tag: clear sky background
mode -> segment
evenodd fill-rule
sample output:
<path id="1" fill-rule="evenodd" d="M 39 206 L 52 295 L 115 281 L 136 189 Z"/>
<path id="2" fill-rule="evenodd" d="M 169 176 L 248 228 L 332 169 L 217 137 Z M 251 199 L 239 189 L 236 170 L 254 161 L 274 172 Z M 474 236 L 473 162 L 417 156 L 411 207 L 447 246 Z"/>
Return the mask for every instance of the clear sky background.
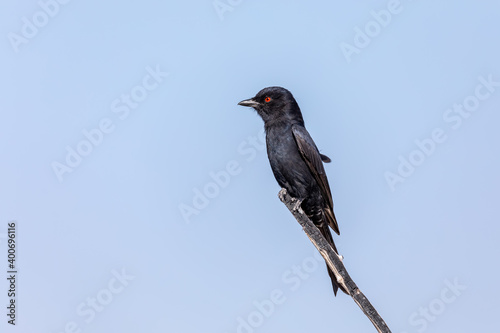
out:
<path id="1" fill-rule="evenodd" d="M 0 178 L 0 271 L 7 276 L 7 222 L 17 221 L 17 326 L 7 324 L 7 281 L 0 282 L 1 332 L 44 333 L 79 332 L 211 332 L 216 333 L 319 332 L 372 332 L 376 331 L 348 295 L 333 296 L 325 264 L 314 256 L 315 249 L 277 195 L 278 189 L 261 142 L 263 123 L 254 111 L 236 105 L 266 86 L 279 85 L 291 90 L 300 105 L 308 129 L 322 153 L 333 160 L 326 166 L 342 236 L 333 237 L 352 277 L 395 333 L 434 332 L 495 332 L 499 310 L 499 192 L 500 50 L 498 42 L 500 3 L 493 1 L 415 1 L 313 2 L 220 0 L 213 1 L 94 1 L 3 1 L 0 13 L 0 111 L 0 150 L 2 158 Z"/>

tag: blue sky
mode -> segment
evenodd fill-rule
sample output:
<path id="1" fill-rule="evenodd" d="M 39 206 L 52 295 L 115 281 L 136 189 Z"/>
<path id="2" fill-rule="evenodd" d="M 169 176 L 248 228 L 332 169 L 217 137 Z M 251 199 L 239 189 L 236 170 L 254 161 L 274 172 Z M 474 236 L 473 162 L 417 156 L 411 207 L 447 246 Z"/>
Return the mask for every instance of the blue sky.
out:
<path id="1" fill-rule="evenodd" d="M 353 279 L 396 333 L 493 331 L 500 289 L 497 285 L 500 228 L 498 224 L 499 169 L 500 49 L 497 42 L 499 4 L 494 1 L 449 3 L 442 1 L 299 2 L 234 0 L 174 2 L 147 1 L 140 3 L 41 0 L 3 3 L 0 28 L 2 35 L 0 150 L 3 157 L 0 175 L 0 257 L 7 258 L 7 224 L 17 221 L 17 327 L 8 324 L 4 313 L 0 324 L 6 332 L 239 332 L 311 331 L 370 332 L 375 330 L 352 300 L 343 293 L 334 298 L 326 269 L 296 221 L 276 196 L 280 188 L 274 180 L 263 145 L 262 122 L 254 111 L 236 105 L 240 100 L 254 96 L 263 87 L 277 85 L 290 89 L 301 107 L 307 128 L 321 151 L 333 160 L 326 166 L 341 232 L 334 240 Z M 8 304 L 6 280 L 0 285 L 3 305 Z M 6 258 L 0 266 L 7 276 Z"/>

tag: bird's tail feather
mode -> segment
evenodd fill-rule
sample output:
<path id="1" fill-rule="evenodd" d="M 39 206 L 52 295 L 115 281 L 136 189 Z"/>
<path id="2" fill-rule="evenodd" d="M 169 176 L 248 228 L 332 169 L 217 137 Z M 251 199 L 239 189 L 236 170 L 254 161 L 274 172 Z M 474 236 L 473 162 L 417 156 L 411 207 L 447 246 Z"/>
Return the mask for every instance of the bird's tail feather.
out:
<path id="1" fill-rule="evenodd" d="M 338 254 L 338 251 L 333 240 L 330 230 L 327 224 L 326 223 L 322 223 L 322 225 L 317 227 L 321 230 L 320 231 L 325 238 L 332 247 L 334 251 Z M 328 275 L 329 274 L 331 280 L 334 293 L 336 297 L 336 295 L 339 288 L 345 293 L 348 294 L 346 290 L 338 283 L 335 275 L 331 269 L 330 269 L 327 264 Z"/>
<path id="2" fill-rule="evenodd" d="M 336 218 L 332 209 L 328 208 L 325 208 L 323 212 L 326 219 L 331 228 L 333 229 L 336 234 L 340 235 L 340 232 Z"/>

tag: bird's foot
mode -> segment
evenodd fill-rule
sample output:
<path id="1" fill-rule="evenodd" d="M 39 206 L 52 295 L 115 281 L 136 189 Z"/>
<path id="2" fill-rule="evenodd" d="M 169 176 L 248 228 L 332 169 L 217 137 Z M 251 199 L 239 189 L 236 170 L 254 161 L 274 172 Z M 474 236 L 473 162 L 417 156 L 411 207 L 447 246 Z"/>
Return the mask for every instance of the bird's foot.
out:
<path id="1" fill-rule="evenodd" d="M 293 207 L 293 210 L 297 210 L 301 209 L 301 205 L 303 201 L 304 200 L 300 200 L 296 199 L 296 201 Z"/>
<path id="2" fill-rule="evenodd" d="M 285 196 L 287 192 L 288 191 L 284 188 L 282 188 L 279 193 L 278 196 L 280 200 L 284 202 L 285 200 Z"/>
<path id="3" fill-rule="evenodd" d="M 295 202 L 292 209 L 296 211 L 297 210 L 301 209 L 301 205 L 303 201 L 303 198 L 302 200 L 296 199 L 298 198 L 291 197 L 292 202 L 295 201 Z M 286 203 L 285 196 L 287 194 L 287 190 L 284 188 L 282 188 L 278 194 L 278 196 L 282 202 Z"/>

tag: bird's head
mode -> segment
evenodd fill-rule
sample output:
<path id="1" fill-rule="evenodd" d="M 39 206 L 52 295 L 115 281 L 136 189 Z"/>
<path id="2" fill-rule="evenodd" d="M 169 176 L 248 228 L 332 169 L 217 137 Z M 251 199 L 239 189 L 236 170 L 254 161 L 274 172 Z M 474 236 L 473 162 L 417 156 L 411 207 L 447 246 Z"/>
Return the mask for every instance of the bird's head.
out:
<path id="1" fill-rule="evenodd" d="M 277 119 L 282 118 L 290 120 L 295 120 L 303 123 L 302 116 L 298 105 L 290 91 L 281 87 L 267 87 L 258 92 L 256 96 L 252 98 L 244 100 L 238 103 L 238 105 L 250 107 L 254 108 L 262 118 L 266 124 Z"/>

